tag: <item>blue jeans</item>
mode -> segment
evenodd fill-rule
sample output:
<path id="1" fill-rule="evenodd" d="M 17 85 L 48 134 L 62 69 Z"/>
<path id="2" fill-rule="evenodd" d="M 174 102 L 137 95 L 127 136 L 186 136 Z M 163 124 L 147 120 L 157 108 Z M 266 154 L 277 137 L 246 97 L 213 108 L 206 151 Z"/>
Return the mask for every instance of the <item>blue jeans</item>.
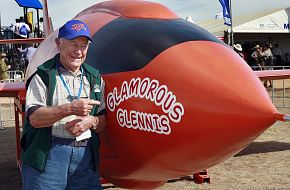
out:
<path id="1" fill-rule="evenodd" d="M 49 153 L 44 172 L 42 172 L 24 164 L 22 166 L 22 190 L 81 190 L 103 190 L 102 186 L 99 180 L 99 173 L 93 170 L 93 162 L 92 151 L 90 146 L 84 147 L 73 147 L 69 145 L 65 145 L 57 144 L 52 140 L 52 145 Z"/>

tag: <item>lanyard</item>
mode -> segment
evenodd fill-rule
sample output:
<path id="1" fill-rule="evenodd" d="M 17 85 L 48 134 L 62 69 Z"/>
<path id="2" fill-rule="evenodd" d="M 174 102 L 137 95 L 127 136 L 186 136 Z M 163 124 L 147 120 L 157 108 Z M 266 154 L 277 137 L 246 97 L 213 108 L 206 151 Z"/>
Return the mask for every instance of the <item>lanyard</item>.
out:
<path id="1" fill-rule="evenodd" d="M 78 90 L 78 95 L 77 97 L 72 95 L 68 85 L 67 84 L 69 83 L 65 82 L 65 81 L 61 73 L 60 71 L 59 74 L 61 80 L 69 95 L 68 94 L 68 99 L 69 101 L 73 101 L 75 99 L 80 99 L 81 94 L 83 86 L 83 68 L 81 67 L 82 76 L 81 78 L 79 92 Z M 58 62 L 57 65 L 58 71 L 60 66 Z"/>

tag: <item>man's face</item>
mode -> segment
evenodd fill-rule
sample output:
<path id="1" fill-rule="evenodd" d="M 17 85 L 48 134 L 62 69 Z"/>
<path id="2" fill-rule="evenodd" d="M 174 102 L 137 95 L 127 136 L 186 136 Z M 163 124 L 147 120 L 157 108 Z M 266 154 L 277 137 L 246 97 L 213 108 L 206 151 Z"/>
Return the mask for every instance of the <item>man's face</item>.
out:
<path id="1" fill-rule="evenodd" d="M 63 66 L 68 70 L 74 72 L 78 71 L 80 67 L 86 58 L 86 56 L 89 44 L 88 39 L 85 37 L 79 37 L 72 40 L 60 39 L 56 39 L 56 43 L 58 48 L 60 52 L 60 61 Z"/>

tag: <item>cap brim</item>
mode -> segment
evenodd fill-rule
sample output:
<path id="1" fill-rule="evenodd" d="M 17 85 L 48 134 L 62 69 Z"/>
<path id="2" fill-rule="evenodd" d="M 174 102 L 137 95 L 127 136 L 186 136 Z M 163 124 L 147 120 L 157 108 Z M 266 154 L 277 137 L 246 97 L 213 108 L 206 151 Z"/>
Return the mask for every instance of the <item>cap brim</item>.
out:
<path id="1" fill-rule="evenodd" d="M 84 35 L 80 35 L 76 36 L 74 35 L 70 35 L 72 36 L 67 36 L 62 38 L 69 40 L 72 40 L 79 37 L 85 37 L 91 42 L 93 42 L 92 38 L 88 36 Z"/>

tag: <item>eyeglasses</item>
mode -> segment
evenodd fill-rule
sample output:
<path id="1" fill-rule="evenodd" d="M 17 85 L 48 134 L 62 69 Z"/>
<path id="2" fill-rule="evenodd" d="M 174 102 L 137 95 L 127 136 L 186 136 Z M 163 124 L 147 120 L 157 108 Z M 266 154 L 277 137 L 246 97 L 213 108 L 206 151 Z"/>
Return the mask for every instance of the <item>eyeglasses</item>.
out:
<path id="1" fill-rule="evenodd" d="M 85 43 L 83 42 L 79 43 L 75 41 L 72 41 L 64 39 L 64 41 L 66 44 L 66 46 L 75 50 L 77 50 L 86 51 L 89 45 L 89 42 L 85 42 Z"/>
<path id="2" fill-rule="evenodd" d="M 85 51 L 88 47 L 89 44 L 88 43 L 84 44 L 78 44 L 74 42 L 70 42 L 70 47 L 78 50 Z"/>

